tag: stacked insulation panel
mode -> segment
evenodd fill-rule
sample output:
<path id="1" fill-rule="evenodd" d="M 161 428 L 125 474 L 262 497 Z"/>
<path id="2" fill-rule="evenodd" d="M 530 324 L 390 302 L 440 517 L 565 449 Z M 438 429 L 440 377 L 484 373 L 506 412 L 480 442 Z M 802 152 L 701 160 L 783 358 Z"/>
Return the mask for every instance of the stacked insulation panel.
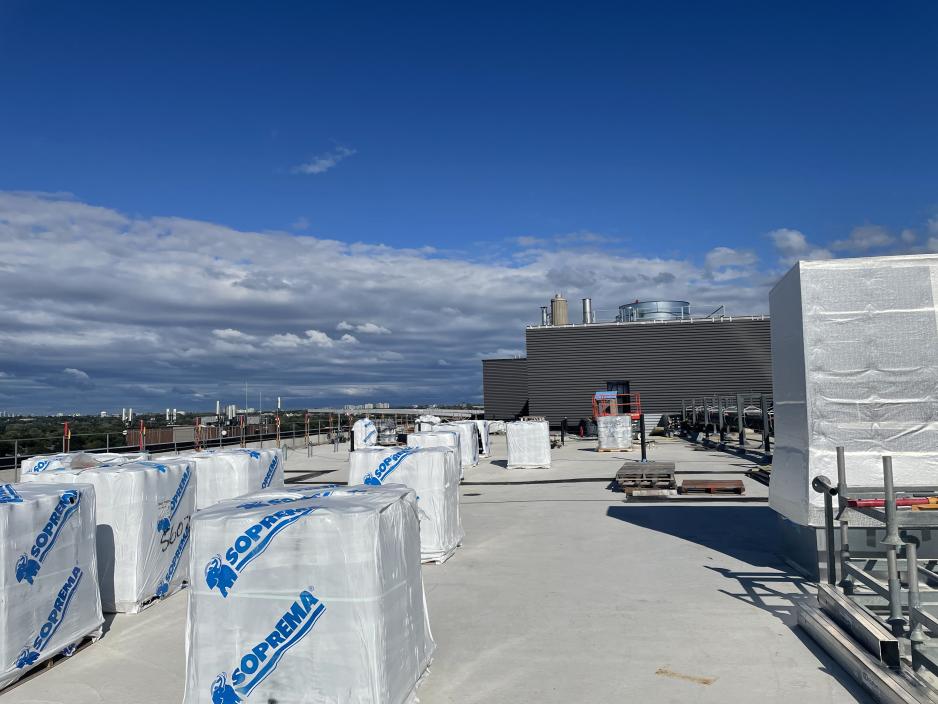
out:
<path id="1" fill-rule="evenodd" d="M 350 455 L 349 485 L 366 485 L 401 484 L 416 490 L 420 520 L 421 558 L 423 562 L 444 562 L 454 553 L 464 536 L 459 513 L 459 472 L 457 468 L 455 450 L 447 447 L 404 448 L 388 447 L 357 450 Z"/>
<path id="2" fill-rule="evenodd" d="M 631 450 L 632 438 L 632 426 L 631 415 L 610 415 L 597 417 L 598 450 Z"/>
<path id="3" fill-rule="evenodd" d="M 30 483 L 89 484 L 94 487 L 96 507 L 98 571 L 103 609 L 109 612 L 138 612 L 155 599 L 165 597 L 181 589 L 188 578 L 188 551 L 190 540 L 190 519 L 194 509 L 194 481 L 192 464 L 182 457 L 158 462 L 148 461 L 118 465 L 104 465 L 83 469 L 59 469 L 24 476 Z"/>
<path id="4" fill-rule="evenodd" d="M 10 685 L 34 666 L 60 654 L 69 654 L 86 637 L 99 638 L 104 620 L 99 592 L 95 544 L 95 490 L 89 485 L 49 485 L 38 483 L 0 485 L 0 592 L 0 688 Z"/>
<path id="5" fill-rule="evenodd" d="M 551 458 L 549 428 L 547 421 L 524 420 L 507 423 L 506 429 L 507 439 L 507 469 L 522 468 L 549 468 L 551 464 Z"/>
<path id="6" fill-rule="evenodd" d="M 400 704 L 414 700 L 416 688 L 428 667 L 434 648 L 427 616 L 420 563 L 420 536 L 415 493 L 402 486 L 364 486 L 340 489 L 267 491 L 214 505 L 193 517 L 192 571 L 195 578 L 189 594 L 185 704 L 210 704 L 242 702 L 382 702 Z"/>

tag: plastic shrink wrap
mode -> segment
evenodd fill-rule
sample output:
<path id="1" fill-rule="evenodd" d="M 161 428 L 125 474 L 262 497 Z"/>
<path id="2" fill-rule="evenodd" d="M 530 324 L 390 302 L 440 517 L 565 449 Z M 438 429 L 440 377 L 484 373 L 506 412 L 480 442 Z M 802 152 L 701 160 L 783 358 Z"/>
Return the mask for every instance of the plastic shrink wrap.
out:
<path id="1" fill-rule="evenodd" d="M 479 460 L 478 437 L 478 430 L 472 421 L 461 421 L 435 425 L 434 431 L 443 431 L 458 432 L 460 439 L 460 448 L 463 474 L 467 468 L 477 465 Z"/>
<path id="2" fill-rule="evenodd" d="M 488 425 L 488 431 L 490 435 L 497 434 L 506 434 L 506 425 L 505 421 L 497 420 L 490 420 L 492 421 L 487 421 Z"/>
<path id="3" fill-rule="evenodd" d="M 800 262 L 783 277 L 770 294 L 775 442 L 769 505 L 799 525 L 823 526 L 823 496 L 810 488 L 814 476 L 825 475 L 836 485 L 836 446 L 844 446 L 848 484 L 855 486 L 882 486 L 882 455 L 892 455 L 896 486 L 933 487 L 938 481 L 938 307 L 938 255 L 923 255 Z"/>
<path id="4" fill-rule="evenodd" d="M 190 542 L 190 519 L 194 509 L 194 478 L 192 464 L 183 457 L 164 460 L 101 466 L 84 469 L 58 469 L 24 476 L 29 482 L 84 483 L 94 486 L 96 505 L 98 575 L 103 607 L 106 612 L 138 612 L 156 598 L 162 598 L 179 590 L 188 579 L 188 550 Z"/>
<path id="5" fill-rule="evenodd" d="M 489 422 L 485 420 L 473 420 L 472 422 L 476 425 L 479 437 L 480 457 L 489 457 L 491 452 L 490 443 Z"/>
<path id="6" fill-rule="evenodd" d="M 549 468 L 551 463 L 549 429 L 547 421 L 517 421 L 507 423 L 507 465 L 508 469 L 519 468 Z"/>
<path id="7" fill-rule="evenodd" d="M 195 475 L 195 510 L 201 510 L 221 501 L 269 488 L 278 488 L 284 486 L 284 464 L 282 449 L 265 449 L 235 448 L 237 449 L 211 450 L 191 453 L 181 456 L 192 464 Z"/>
<path id="8" fill-rule="evenodd" d="M 632 436 L 632 427 L 631 415 L 615 415 L 613 416 L 601 416 L 597 418 L 598 449 L 603 450 L 615 449 L 626 450 L 631 448 Z"/>
<path id="9" fill-rule="evenodd" d="M 460 444 L 460 433 L 454 429 L 450 431 L 425 431 L 407 434 L 407 445 L 410 447 L 436 447 L 440 446 L 453 448 L 455 452 L 455 459 L 460 479 L 464 478 L 464 469 L 462 461 L 462 454 Z"/>
<path id="10" fill-rule="evenodd" d="M 435 425 L 442 423 L 442 419 L 436 416 L 430 415 L 420 415 L 415 420 L 415 430 L 418 432 L 431 431 Z"/>
<path id="11" fill-rule="evenodd" d="M 420 564 L 419 529 L 414 491 L 400 485 L 316 490 L 308 493 L 300 490 L 269 491 L 221 503 L 194 515 L 192 560 L 193 583 L 189 592 L 185 704 L 212 704 L 242 702 L 293 704 L 315 702 L 399 704 L 413 699 L 416 686 L 429 665 L 434 648 L 427 617 Z"/>
<path id="12" fill-rule="evenodd" d="M 388 447 L 357 450 L 350 455 L 349 485 L 381 485 L 385 483 L 402 484 L 415 490 L 420 522 L 421 561 L 443 563 L 454 553 L 464 536 L 459 513 L 459 474 L 456 464 L 455 448 L 446 447 Z"/>
<path id="13" fill-rule="evenodd" d="M 21 464 L 21 475 L 32 474 L 55 469 L 70 468 L 81 469 L 103 464 L 120 464 L 149 459 L 149 453 L 145 451 L 125 454 L 107 452 L 99 453 L 76 452 L 34 456 L 23 460 Z"/>
<path id="14" fill-rule="evenodd" d="M 9 685 L 35 665 L 62 653 L 67 654 L 86 637 L 100 637 L 103 618 L 98 586 L 95 547 L 95 489 L 86 485 L 55 485 L 40 483 L 0 484 L 0 593 L 0 688 Z"/>
<path id="15" fill-rule="evenodd" d="M 357 420 L 353 425 L 352 430 L 355 448 L 371 446 L 376 444 L 378 437 L 377 429 L 372 420 L 366 418 Z"/>

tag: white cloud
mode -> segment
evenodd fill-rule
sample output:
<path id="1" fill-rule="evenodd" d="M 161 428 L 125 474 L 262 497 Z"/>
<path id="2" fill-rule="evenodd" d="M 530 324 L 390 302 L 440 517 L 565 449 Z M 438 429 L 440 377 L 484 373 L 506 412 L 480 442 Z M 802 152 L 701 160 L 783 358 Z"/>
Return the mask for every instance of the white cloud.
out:
<path id="1" fill-rule="evenodd" d="M 704 267 L 709 277 L 716 281 L 728 281 L 743 278 L 753 274 L 753 268 L 758 262 L 758 258 L 752 251 L 740 250 L 723 246 L 719 246 L 709 251 L 705 256 Z"/>
<path id="2" fill-rule="evenodd" d="M 312 157 L 309 161 L 293 167 L 292 172 L 296 174 L 303 174 L 308 175 L 324 173 L 334 167 L 340 162 L 349 157 L 357 153 L 356 150 L 339 145 L 334 149 L 328 152 Z"/>
<path id="3" fill-rule="evenodd" d="M 481 357 L 523 355 L 524 325 L 538 321 L 539 310 L 558 289 L 564 291 L 575 310 L 578 297 L 591 296 L 600 318 L 612 319 L 617 305 L 639 297 L 690 299 L 696 312 L 707 312 L 723 302 L 739 313 L 765 313 L 770 279 L 757 271 L 751 253 L 716 247 L 704 263 L 681 257 L 646 257 L 574 246 L 555 246 L 533 253 L 523 261 L 483 262 L 387 245 L 351 244 L 309 236 L 239 231 L 213 223 L 168 217 L 130 217 L 115 211 L 52 195 L 0 192 L 0 236 L 8 269 L 0 279 L 0 369 L 15 376 L 3 381 L 4 392 L 27 399 L 39 410 L 58 410 L 64 381 L 78 379 L 63 368 L 84 371 L 95 388 L 75 395 L 75 401 L 105 407 L 196 404 L 200 395 L 243 404 L 244 382 L 279 395 L 329 402 L 364 388 L 402 402 L 474 400 L 480 396 Z M 388 277 L 388 270 L 407 271 L 408 277 Z M 454 375 L 450 367 L 472 371 Z"/>
<path id="4" fill-rule="evenodd" d="M 834 241 L 831 246 L 834 250 L 841 250 L 853 253 L 863 253 L 869 250 L 887 247 L 894 243 L 895 239 L 884 227 L 877 225 L 862 225 L 854 228 L 847 239 Z"/>
<path id="5" fill-rule="evenodd" d="M 86 381 L 90 380 L 89 375 L 85 372 L 79 369 L 73 368 L 65 368 L 63 371 L 64 374 L 76 380 L 82 381 Z"/>
<path id="6" fill-rule="evenodd" d="M 900 235 L 900 239 L 903 243 L 907 245 L 911 245 L 915 243 L 917 239 L 917 233 L 912 229 L 907 228 L 903 230 Z"/>
<path id="7" fill-rule="evenodd" d="M 778 253 L 780 262 L 785 266 L 789 266 L 800 260 L 819 260 L 832 258 L 832 253 L 828 250 L 811 244 L 802 232 L 792 229 L 783 228 L 772 231 L 768 235 L 773 242 Z"/>
<path id="8" fill-rule="evenodd" d="M 359 324 L 352 324 L 344 320 L 335 327 L 340 331 L 354 331 L 363 334 L 378 334 L 376 335 L 390 334 L 391 330 L 383 326 L 370 322 Z"/>

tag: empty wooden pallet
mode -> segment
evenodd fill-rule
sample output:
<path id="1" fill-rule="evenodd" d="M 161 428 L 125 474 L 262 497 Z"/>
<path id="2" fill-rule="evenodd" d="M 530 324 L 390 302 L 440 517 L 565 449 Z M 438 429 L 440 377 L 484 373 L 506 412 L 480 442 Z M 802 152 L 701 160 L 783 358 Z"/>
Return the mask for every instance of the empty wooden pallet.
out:
<path id="1" fill-rule="evenodd" d="M 670 490 L 676 488 L 675 476 L 673 467 L 657 467 L 650 464 L 642 466 L 637 463 L 625 465 L 618 470 L 615 481 L 623 492 L 630 494 L 635 490 L 654 489 Z"/>
<path id="2" fill-rule="evenodd" d="M 710 480 L 706 479 L 700 480 L 687 479 L 682 482 L 678 493 L 685 494 L 728 494 L 741 495 L 745 493 L 745 488 L 742 480 Z"/>

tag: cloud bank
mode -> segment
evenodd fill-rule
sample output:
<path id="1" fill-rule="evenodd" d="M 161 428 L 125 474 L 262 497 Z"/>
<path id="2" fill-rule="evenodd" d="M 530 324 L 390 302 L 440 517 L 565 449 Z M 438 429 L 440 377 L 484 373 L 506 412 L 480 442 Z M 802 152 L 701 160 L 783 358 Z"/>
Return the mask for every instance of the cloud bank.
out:
<path id="1" fill-rule="evenodd" d="M 638 298 L 666 297 L 690 300 L 699 314 L 725 303 L 731 314 L 767 312 L 767 292 L 780 270 L 765 271 L 753 252 L 715 246 L 699 263 L 688 258 L 624 257 L 603 250 L 599 237 L 594 248 L 584 244 L 584 233 L 574 233 L 566 250 L 560 236 L 522 243 L 498 263 L 439 256 L 432 251 L 343 242 L 285 233 L 245 232 L 211 223 L 170 217 L 136 217 L 60 195 L 0 192 L 0 233 L 6 257 L 0 262 L 0 409 L 42 412 L 134 408 L 212 408 L 215 400 L 243 404 L 245 380 L 254 406 L 260 390 L 267 406 L 281 395 L 287 408 L 353 401 L 445 402 L 481 400 L 481 357 L 523 354 L 525 325 L 538 321 L 539 309 L 554 292 L 563 291 L 575 312 L 579 297 L 592 296 L 598 319 L 612 319 L 619 304 Z M 832 256 L 830 250 L 813 244 L 799 231 L 782 229 L 770 233 L 783 265 L 796 258 Z M 883 240 L 877 232 L 850 235 L 856 247 Z"/>

